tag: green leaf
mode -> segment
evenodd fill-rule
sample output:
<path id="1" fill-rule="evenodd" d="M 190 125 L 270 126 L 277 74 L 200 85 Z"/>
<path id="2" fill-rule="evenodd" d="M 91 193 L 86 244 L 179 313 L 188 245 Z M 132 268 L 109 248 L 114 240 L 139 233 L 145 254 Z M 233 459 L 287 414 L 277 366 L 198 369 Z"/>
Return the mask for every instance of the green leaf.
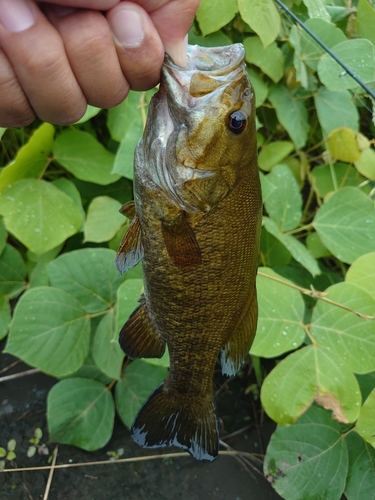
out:
<path id="1" fill-rule="evenodd" d="M 303 2 L 306 6 L 308 11 L 308 14 L 310 18 L 319 19 L 321 19 L 325 21 L 330 22 L 331 18 L 326 9 L 325 1 L 323 0 L 303 0 Z"/>
<path id="2" fill-rule="evenodd" d="M 4 338 L 7 335 L 11 321 L 11 314 L 10 305 L 8 300 L 5 296 L 1 295 L 0 296 L 0 340 Z"/>
<path id="3" fill-rule="evenodd" d="M 143 403 L 151 393 L 165 378 L 167 374 L 167 368 L 160 366 L 154 366 L 142 360 L 135 360 L 126 369 L 124 378 L 119 381 L 116 385 L 115 394 L 116 408 L 121 419 L 126 427 L 130 428 L 134 419 Z"/>
<path id="4" fill-rule="evenodd" d="M 117 318 L 113 310 L 111 310 L 102 318 L 96 330 L 93 341 L 92 352 L 95 363 L 102 372 L 113 379 L 120 380 L 122 364 L 124 358 L 124 354 L 118 342 L 119 331 L 117 329 Z"/>
<path id="5" fill-rule="evenodd" d="M 309 175 L 311 184 L 315 192 L 321 199 L 325 198 L 327 194 L 335 190 L 332 174 L 336 177 L 337 185 L 340 188 L 352 186 L 357 187 L 365 180 L 352 166 L 346 163 L 337 162 L 331 166 L 327 165 L 315 166 Z"/>
<path id="6" fill-rule="evenodd" d="M 370 252 L 370 253 L 363 255 L 353 262 L 346 275 L 345 279 L 347 283 L 351 283 L 355 285 L 366 292 L 375 300 L 375 252 Z"/>
<path id="7" fill-rule="evenodd" d="M 85 225 L 85 241 L 98 242 L 103 242 L 108 241 L 115 236 L 118 230 L 125 224 L 126 220 L 123 215 L 118 212 L 122 206 L 120 202 L 107 196 L 101 196 L 93 199 L 88 209 L 87 218 Z"/>
<path id="8" fill-rule="evenodd" d="M 278 120 L 286 130 L 293 141 L 297 149 L 302 148 L 306 144 L 310 127 L 307 118 L 307 112 L 304 103 L 301 99 L 295 99 L 286 87 L 280 85 L 276 86 L 275 85 L 270 88 L 268 99 L 275 108 Z"/>
<path id="9" fill-rule="evenodd" d="M 49 287 L 39 287 L 28 290 L 21 298 L 16 307 L 10 331 L 6 352 L 18 357 L 27 363 L 40 369 L 46 373 L 60 378 L 75 372 L 83 363 L 88 354 L 90 337 L 90 322 L 89 318 L 76 299 L 71 295 L 60 289 Z"/>
<path id="10" fill-rule="evenodd" d="M 68 377 L 73 378 L 83 378 L 95 380 L 102 383 L 102 384 L 107 385 L 111 383 L 113 379 L 112 377 L 109 377 L 102 372 L 95 363 L 92 356 L 92 342 L 91 344 L 89 353 L 83 365 L 75 372 Z"/>
<path id="11" fill-rule="evenodd" d="M 359 173 L 371 180 L 375 182 L 375 150 L 368 148 L 362 152 L 361 157 L 355 162 L 355 166 Z"/>
<path id="12" fill-rule="evenodd" d="M 76 122 L 75 123 L 75 124 L 79 124 L 84 123 L 88 121 L 92 118 L 99 114 L 99 113 L 101 110 L 101 108 L 96 107 L 89 105 L 87 105 L 87 108 L 85 113 L 81 119 Z"/>
<path id="13" fill-rule="evenodd" d="M 70 236 L 78 232 L 82 225 L 82 214 L 79 208 L 71 198 L 50 183 L 42 180 L 32 179 L 23 179 L 8 187 L 0 195 L 0 211 L 4 217 L 5 224 L 10 232 L 29 249 L 38 254 L 42 254 L 57 246 Z"/>
<path id="14" fill-rule="evenodd" d="M 135 127 L 129 131 L 126 140 L 122 141 L 117 151 L 113 168 L 113 173 L 118 174 L 128 179 L 133 180 L 134 174 L 134 152 L 136 147 L 139 140 L 142 135 L 142 130 L 137 130 L 139 128 Z"/>
<path id="15" fill-rule="evenodd" d="M 356 432 L 367 442 L 375 449 L 375 388 L 367 398 L 362 407 L 355 427 Z"/>
<path id="16" fill-rule="evenodd" d="M 267 175 L 267 179 L 273 184 L 274 188 L 271 196 L 269 196 L 265 202 L 265 207 L 272 220 L 274 220 L 282 232 L 293 230 L 298 226 L 302 216 L 302 197 L 296 180 L 288 166 L 284 164 L 274 166 L 270 174 Z"/>
<path id="17" fill-rule="evenodd" d="M 119 175 L 112 174 L 112 170 L 114 161 L 114 155 L 110 152 L 89 133 L 73 129 L 62 132 L 56 139 L 54 149 L 55 160 L 76 177 L 82 180 L 102 185 L 107 185 L 114 182 L 119 179 Z"/>
<path id="18" fill-rule="evenodd" d="M 15 248 L 7 244 L 4 250 L 0 257 L 0 294 L 1 294 L 10 299 L 17 297 L 26 287 L 26 277 L 27 269 L 20 253 Z"/>
<path id="19" fill-rule="evenodd" d="M 334 25 L 321 19 L 310 19 L 306 21 L 307 27 L 326 45 L 331 48 L 340 43 L 346 41 L 345 34 L 338 28 Z M 327 52 L 306 32 L 302 29 L 301 34 L 301 40 L 300 44 L 301 48 L 301 59 L 306 65 L 315 70 L 321 57 Z"/>
<path id="20" fill-rule="evenodd" d="M 266 99 L 268 95 L 268 87 L 261 77 L 257 72 L 252 69 L 247 69 L 248 74 L 253 88 L 255 93 L 256 99 L 256 108 L 260 107 Z"/>
<path id="21" fill-rule="evenodd" d="M 340 43 L 332 47 L 332 51 L 365 83 L 369 83 L 375 81 L 375 56 L 374 47 L 370 41 L 363 39 L 351 39 Z M 318 74 L 321 81 L 329 90 L 337 91 L 356 88 L 358 84 L 350 75 L 346 73 L 338 63 L 328 54 L 323 55 L 317 66 Z"/>
<path id="22" fill-rule="evenodd" d="M 343 423 L 353 422 L 358 418 L 361 400 L 361 396 L 357 380 L 351 371 L 333 351 L 316 345 L 310 345 L 291 354 L 277 365 L 266 378 L 262 386 L 261 395 L 262 404 L 268 416 L 278 423 L 284 425 L 291 424 L 306 411 L 315 400 L 325 408 L 333 411 L 334 418 Z"/>
<path id="23" fill-rule="evenodd" d="M 314 219 L 313 224 L 323 243 L 337 258 L 346 263 L 351 263 L 359 257 L 373 250 L 375 245 L 375 222 L 374 203 L 362 192 L 357 188 L 348 187 L 334 193 L 329 199 L 318 211 Z"/>
<path id="24" fill-rule="evenodd" d="M 305 332 L 303 326 L 303 318 L 305 306 L 300 292 L 283 284 L 274 281 L 266 277 L 258 275 L 257 282 L 258 308 L 259 306 L 257 333 L 251 349 L 251 354 L 256 356 L 268 358 L 277 356 L 284 353 L 295 349 L 303 343 L 305 336 Z M 261 268 L 258 271 L 277 278 L 287 282 L 284 278 L 268 268 Z"/>
<path id="25" fill-rule="evenodd" d="M 301 33 L 295 24 L 290 31 L 290 37 L 289 41 L 294 48 L 293 62 L 296 72 L 296 80 L 300 82 L 305 89 L 309 89 L 311 85 L 311 78 L 309 77 L 309 73 L 306 66 L 302 60 L 301 49 Z"/>
<path id="26" fill-rule="evenodd" d="M 328 413 L 318 407 L 311 407 L 297 422 L 294 426 L 288 427 L 278 426 L 271 438 L 265 458 L 264 473 L 275 489 L 283 498 L 291 500 L 339 500 L 345 487 L 348 464 L 348 454 L 346 442 L 342 439 L 339 426 L 333 421 Z"/>
<path id="27" fill-rule="evenodd" d="M 199 8 L 197 12 L 196 17 L 203 35 L 205 36 L 219 30 L 233 19 L 238 10 L 236 0 L 201 0 Z"/>
<path id="28" fill-rule="evenodd" d="M 288 141 L 275 141 L 270 143 L 269 143 L 261 149 L 258 158 L 259 167 L 265 171 L 269 171 L 276 165 L 283 162 L 282 161 L 295 149 L 292 143 Z"/>
<path id="29" fill-rule="evenodd" d="M 114 264 L 115 258 L 115 251 L 103 248 L 85 248 L 66 253 L 57 258 L 48 265 L 48 272 L 51 285 L 71 294 L 80 303 L 82 308 L 88 313 L 96 313 L 110 309 L 115 304 L 117 289 L 124 280 L 117 271 Z"/>
<path id="30" fill-rule="evenodd" d="M 82 205 L 82 201 L 81 196 L 77 188 L 74 183 L 70 180 L 69 180 L 64 177 L 60 177 L 62 178 L 57 179 L 52 182 L 52 184 L 69 196 L 76 204 L 80 209 L 81 210 L 83 215 L 84 215 L 84 211 Z"/>
<path id="31" fill-rule="evenodd" d="M 107 387 L 97 381 L 81 378 L 73 378 L 59 381 L 49 392 L 47 400 L 47 417 L 50 440 L 79 447 L 87 451 L 93 451 L 105 446 L 111 437 L 114 423 L 115 411 L 112 396 Z"/>
<path id="32" fill-rule="evenodd" d="M 348 127 L 355 131 L 359 131 L 359 116 L 357 108 L 353 102 L 351 94 L 347 91 L 331 91 L 322 86 L 314 96 L 316 110 L 323 133 L 326 137 L 334 129 L 341 127 Z"/>
<path id="33" fill-rule="evenodd" d="M 231 45 L 232 41 L 222 31 L 218 31 L 209 35 L 204 37 L 198 35 L 194 33 L 194 27 L 192 27 L 188 34 L 188 43 L 192 45 L 199 45 L 205 47 L 217 47 Z"/>
<path id="34" fill-rule="evenodd" d="M 143 279 L 128 279 L 118 288 L 117 295 L 117 308 L 116 331 L 119 332 L 129 317 L 132 313 L 139 305 L 139 299 L 142 292 L 143 294 Z"/>
<path id="35" fill-rule="evenodd" d="M 314 232 L 315 233 L 309 233 L 307 236 L 306 241 L 306 245 L 310 253 L 314 258 L 319 259 L 319 258 L 331 256 L 331 252 L 324 246 L 318 234 Z"/>
<path id="36" fill-rule="evenodd" d="M 14 161 L 0 172 L 0 191 L 16 181 L 25 178 L 38 178 L 44 172 L 50 161 L 50 156 L 53 147 L 54 129 L 53 125 L 47 123 L 43 123 L 34 132 L 27 143 L 22 147 L 19 150 Z"/>
<path id="37" fill-rule="evenodd" d="M 260 258 L 263 266 L 272 267 L 277 266 L 286 266 L 290 263 L 291 259 L 291 254 L 282 243 L 269 233 L 262 227 L 260 249 Z"/>
<path id="38" fill-rule="evenodd" d="M 246 52 L 245 58 L 248 63 L 253 64 L 258 67 L 276 83 L 282 78 L 284 71 L 284 57 L 282 52 L 278 47 L 276 43 L 274 42 L 266 48 L 264 48 L 261 39 L 255 36 L 245 38 L 243 42 Z"/>
<path id="39" fill-rule="evenodd" d="M 300 263 L 304 267 L 314 276 L 320 274 L 320 270 L 317 262 L 312 256 L 304 245 L 291 235 L 282 234 L 274 221 L 264 216 L 263 221 L 265 229 L 282 243 L 288 250 L 296 261 Z"/>
<path id="40" fill-rule="evenodd" d="M 375 500 L 375 450 L 360 438 L 357 434 L 352 432 L 347 435 L 345 439 L 349 453 L 349 467 L 345 492 L 345 495 L 348 500 L 362 500 L 366 499 L 371 500 Z"/>
<path id="41" fill-rule="evenodd" d="M 356 20 L 356 27 L 357 33 L 359 37 L 367 39 L 371 41 L 375 47 L 375 34 L 374 30 L 375 20 L 375 11 L 373 7 L 369 4 L 367 0 L 359 0 L 358 2 Z"/>
<path id="42" fill-rule="evenodd" d="M 347 127 L 340 127 L 340 128 L 332 130 L 328 136 L 328 148 L 332 158 L 350 163 L 357 161 L 361 158 L 361 151 L 358 136 L 353 130 Z"/>
<path id="43" fill-rule="evenodd" d="M 250 2 L 247 0 L 238 0 L 238 7 L 242 18 L 260 38 L 264 47 L 269 46 L 277 37 L 280 31 L 280 16 L 273 1 L 271 0 L 253 0 Z"/>
<path id="44" fill-rule="evenodd" d="M 0 139 L 1 139 L 3 135 L 7 129 L 7 128 L 0 127 Z"/>
<path id="45" fill-rule="evenodd" d="M 8 234 L 3 220 L 4 219 L 0 218 L 0 255 L 1 255 L 6 246 Z"/>
<path id="46" fill-rule="evenodd" d="M 375 321 L 361 319 L 356 314 L 319 300 L 313 312 L 311 333 L 317 343 L 340 356 L 348 368 L 356 373 L 367 373 L 375 370 Z M 327 298 L 351 308 L 362 313 L 372 315 L 375 311 L 375 297 L 371 298 L 369 294 L 350 283 L 339 283 L 328 288 L 325 292 Z"/>

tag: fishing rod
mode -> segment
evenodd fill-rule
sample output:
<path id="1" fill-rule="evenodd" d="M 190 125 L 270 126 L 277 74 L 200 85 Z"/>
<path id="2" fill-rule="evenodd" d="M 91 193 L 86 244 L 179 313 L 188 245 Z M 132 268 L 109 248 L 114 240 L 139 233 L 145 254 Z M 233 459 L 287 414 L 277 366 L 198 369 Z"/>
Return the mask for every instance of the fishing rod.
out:
<path id="1" fill-rule="evenodd" d="M 359 78 L 353 70 L 349 67 L 323 42 L 293 13 L 290 9 L 279 0 L 274 1 L 298 24 L 330 55 L 345 71 L 348 74 L 374 99 L 375 101 L 375 92 Z"/>

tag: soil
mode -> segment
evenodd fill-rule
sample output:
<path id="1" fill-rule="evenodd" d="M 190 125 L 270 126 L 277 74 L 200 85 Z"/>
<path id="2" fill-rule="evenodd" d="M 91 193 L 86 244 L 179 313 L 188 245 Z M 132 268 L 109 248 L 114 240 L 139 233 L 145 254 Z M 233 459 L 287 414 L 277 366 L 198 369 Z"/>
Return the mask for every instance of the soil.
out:
<path id="1" fill-rule="evenodd" d="M 108 464 L 58 469 L 54 470 L 49 494 L 45 495 L 49 470 L 21 472 L 0 473 L 0 500 L 124 500 L 156 499 L 154 500 L 276 500 L 280 498 L 260 472 L 254 469 L 255 461 L 245 463 L 237 457 L 221 455 L 215 462 L 210 464 L 197 462 L 187 454 L 182 457 L 164 458 L 128 463 L 110 462 L 107 452 L 124 449 L 122 457 L 139 457 L 154 454 L 142 449 L 131 440 L 129 431 L 116 419 L 113 437 L 105 448 L 89 453 L 71 446 L 58 445 L 57 464 L 108 461 Z M 34 374 L 0 383 L 0 446 L 5 447 L 9 439 L 16 439 L 15 460 L 6 462 L 6 469 L 48 465 L 48 456 L 37 454 L 30 459 L 26 456 L 35 429 L 39 427 L 44 432 L 40 443 L 45 443 L 51 456 L 55 443 L 49 443 L 46 421 L 46 396 L 56 380 L 41 373 Z M 221 437 L 233 449 L 252 453 L 255 457 L 264 454 L 269 439 L 274 429 L 274 424 L 266 418 L 252 393 L 246 394 L 245 389 L 254 382 L 252 371 L 249 365 L 244 369 L 244 375 L 231 380 L 215 377 L 217 392 L 216 402 L 221 430 Z M 0 377 L 31 368 L 21 363 L 5 373 L 1 373 L 2 369 L 9 366 L 16 359 L 9 355 L 0 354 Z M 160 453 L 175 452 L 163 449 Z M 258 460 L 258 470 L 262 466 Z"/>

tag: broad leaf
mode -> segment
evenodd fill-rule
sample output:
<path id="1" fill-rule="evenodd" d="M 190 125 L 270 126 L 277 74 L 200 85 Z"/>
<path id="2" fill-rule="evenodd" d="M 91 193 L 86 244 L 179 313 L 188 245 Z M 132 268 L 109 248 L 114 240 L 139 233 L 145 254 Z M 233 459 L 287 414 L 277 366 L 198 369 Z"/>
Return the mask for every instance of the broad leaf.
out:
<path id="1" fill-rule="evenodd" d="M 348 187 L 334 193 L 329 199 L 318 211 L 315 217 L 313 224 L 323 243 L 337 258 L 346 263 L 351 263 L 363 254 L 373 251 L 375 244 L 375 220 L 374 205 L 370 198 L 359 190 L 355 188 Z"/>
<path id="2" fill-rule="evenodd" d="M 112 174 L 112 170 L 114 161 L 114 155 L 110 152 L 89 133 L 73 129 L 62 132 L 56 139 L 54 149 L 55 160 L 76 177 L 82 180 L 102 185 L 106 185 L 114 182 L 119 179 L 119 175 Z"/>
<path id="3" fill-rule="evenodd" d="M 374 30 L 375 18 L 375 11 L 373 7 L 368 3 L 368 0 L 359 0 L 357 8 L 356 25 L 357 34 L 361 37 L 365 38 L 371 41 L 375 48 L 375 34 Z"/>
<path id="4" fill-rule="evenodd" d="M 154 366 L 142 360 L 134 360 L 127 368 L 124 376 L 116 385 L 115 397 L 116 403 L 116 408 L 121 419 L 126 426 L 130 428 L 134 419 L 143 403 L 146 399 L 160 383 L 164 380 L 167 375 L 167 368 L 160 366 Z"/>
<path id="5" fill-rule="evenodd" d="M 248 74 L 253 88 L 255 93 L 256 101 L 256 107 L 258 108 L 263 104 L 267 97 L 269 92 L 268 87 L 264 81 L 256 71 L 251 69 L 247 69 Z"/>
<path id="6" fill-rule="evenodd" d="M 250 2 L 247 0 L 238 0 L 238 7 L 242 18 L 260 38 L 264 47 L 269 46 L 276 38 L 280 30 L 280 16 L 273 1 L 271 0 L 253 0 Z"/>
<path id="7" fill-rule="evenodd" d="M 316 110 L 323 133 L 326 137 L 334 129 L 341 127 L 348 127 L 357 132 L 359 128 L 359 116 L 357 108 L 354 103 L 351 94 L 347 91 L 331 91 L 322 86 L 314 96 Z"/>
<path id="8" fill-rule="evenodd" d="M 4 189 L 0 196 L 0 212 L 3 216 L 7 229 L 28 248 L 38 254 L 42 254 L 57 246 L 70 236 L 78 232 L 82 225 L 82 212 L 70 197 L 49 182 L 35 179 L 23 179 Z"/>
<path id="9" fill-rule="evenodd" d="M 96 330 L 93 341 L 92 352 L 94 360 L 96 364 L 102 372 L 113 379 L 120 379 L 122 363 L 124 358 L 124 354 L 119 344 L 118 339 L 119 332 L 117 330 L 116 316 L 114 311 L 110 310 L 101 320 Z"/>
<path id="10" fill-rule="evenodd" d="M 85 236 L 85 241 L 98 242 L 96 243 L 108 241 L 113 238 L 119 229 L 125 224 L 126 220 L 123 215 L 118 212 L 122 206 L 120 202 L 107 196 L 101 196 L 93 199 L 88 209 L 84 232 Z"/>
<path id="11" fill-rule="evenodd" d="M 199 8 L 196 17 L 203 35 L 205 36 L 219 30 L 233 19 L 238 10 L 237 4 L 237 0 L 201 0 Z"/>
<path id="12" fill-rule="evenodd" d="M 278 266 L 286 266 L 290 263 L 291 259 L 291 255 L 284 245 L 267 231 L 262 227 L 260 250 L 260 259 L 263 266 L 271 267 Z"/>
<path id="13" fill-rule="evenodd" d="M 307 248 L 312 256 L 317 259 L 324 257 L 326 257 L 331 256 L 331 252 L 324 246 L 318 234 L 314 232 L 315 233 L 309 233 L 306 239 L 306 244 Z"/>
<path id="14" fill-rule="evenodd" d="M 275 85 L 270 88 L 268 99 L 275 108 L 278 120 L 286 130 L 293 141 L 297 149 L 302 148 L 306 144 L 310 127 L 307 118 L 307 112 L 304 103 L 301 99 L 294 98 L 286 87 L 279 85 Z"/>
<path id="15" fill-rule="evenodd" d="M 345 497 L 349 500 L 375 500 L 375 450 L 355 433 L 351 431 L 345 438 L 349 453 L 349 467 L 345 492 Z"/>
<path id="16" fill-rule="evenodd" d="M 4 338 L 7 335 L 11 321 L 11 313 L 9 301 L 4 295 L 0 295 L 0 340 Z"/>
<path id="17" fill-rule="evenodd" d="M 0 257 L 0 293 L 10 299 L 17 297 L 26 287 L 26 275 L 27 271 L 26 266 L 20 253 L 12 245 L 7 245 Z"/>
<path id="18" fill-rule="evenodd" d="M 265 202 L 265 206 L 269 216 L 275 221 L 282 232 L 290 231 L 298 226 L 302 216 L 302 197 L 296 180 L 288 166 L 283 164 L 274 167 L 271 172 L 267 176 L 267 180 L 273 184 L 274 188 L 271 196 L 269 196 Z"/>
<path id="19" fill-rule="evenodd" d="M 143 290 L 143 280 L 135 278 L 136 279 L 128 279 L 118 288 L 117 295 L 117 318 L 116 320 L 117 324 L 116 329 L 118 333 L 134 310 L 139 306 L 139 299 Z"/>
<path id="20" fill-rule="evenodd" d="M 355 161 L 355 166 L 359 173 L 363 175 L 369 179 L 375 182 L 375 153 L 374 149 L 369 148 L 361 152 L 361 157 Z"/>
<path id="21" fill-rule="evenodd" d="M 369 83 L 375 81 L 375 58 L 374 47 L 370 41 L 363 39 L 350 39 L 342 42 L 332 47 L 332 51 L 365 83 Z M 327 53 L 320 60 L 317 67 L 319 77 L 322 83 L 330 90 L 336 91 L 355 88 L 359 85 L 350 75 L 346 73 L 338 63 Z"/>
<path id="22" fill-rule="evenodd" d="M 253 36 L 245 39 L 243 43 L 246 51 L 246 55 L 245 58 L 247 62 L 253 64 L 258 67 L 276 83 L 282 78 L 284 69 L 284 59 L 282 51 L 278 48 L 276 43 L 274 42 L 265 49 L 260 38 Z"/>
<path id="23" fill-rule="evenodd" d="M 375 321 L 361 319 L 357 315 L 339 307 L 334 306 L 323 301 L 318 301 L 313 313 L 311 333 L 318 344 L 340 356 L 347 367 L 356 373 L 364 373 L 375 371 Z M 370 315 L 375 313 L 375 295 L 374 299 L 365 291 L 350 283 L 340 283 L 326 289 L 328 299 L 335 301 L 361 313 Z"/>
<path id="24" fill-rule="evenodd" d="M 352 372 L 332 350 L 315 345 L 310 345 L 291 354 L 277 365 L 266 378 L 262 386 L 261 395 L 262 404 L 267 414 L 275 421 L 283 425 L 291 424 L 307 410 L 315 399 L 324 408 L 333 410 L 333 415 L 338 421 L 346 423 L 353 422 L 358 418 L 361 400 L 361 396 L 358 383 Z"/>
<path id="25" fill-rule="evenodd" d="M 47 400 L 47 417 L 50 440 L 79 447 L 87 451 L 93 451 L 105 446 L 111 437 L 114 423 L 115 411 L 112 396 L 108 388 L 100 382 L 83 378 L 71 378 L 58 382 L 49 392 Z"/>
<path id="26" fill-rule="evenodd" d="M 271 278 L 258 274 L 257 281 L 257 290 L 259 310 L 257 332 L 254 342 L 251 348 L 251 354 L 265 358 L 274 357 L 284 353 L 295 349 L 301 345 L 305 337 L 305 332 L 303 326 L 304 302 L 299 291 L 282 284 L 269 279 L 274 277 L 287 282 L 284 278 L 267 268 L 259 268 L 258 272 L 268 274 Z"/>
<path id="27" fill-rule="evenodd" d="M 328 413 L 317 407 L 312 407 L 291 427 L 279 426 L 272 436 L 265 456 L 264 473 L 275 489 L 283 498 L 290 500 L 305 500 L 309 499 L 340 500 L 345 487 L 348 464 L 348 453 L 346 443 L 342 438 L 339 426 L 333 421 Z"/>
<path id="28" fill-rule="evenodd" d="M 321 19 L 310 19 L 305 23 L 311 31 L 330 48 L 346 40 L 345 34 L 338 28 L 334 25 Z M 315 70 L 321 57 L 325 54 L 325 50 L 316 42 L 313 39 L 308 33 L 303 30 L 301 32 L 301 58 L 306 64 L 308 66 Z"/>
<path id="29" fill-rule="evenodd" d="M 313 19 L 321 19 L 325 21 L 330 22 L 331 19 L 329 14 L 326 9 L 326 5 L 324 0 L 303 0 L 303 2 L 306 6 L 308 11 L 309 17 Z"/>
<path id="30" fill-rule="evenodd" d="M 263 222 L 265 229 L 282 243 L 288 250 L 296 261 L 300 263 L 304 267 L 314 276 L 320 274 L 320 270 L 316 260 L 309 252 L 305 246 L 294 237 L 290 235 L 283 234 L 279 229 L 275 222 L 267 217 L 263 217 Z"/>
<path id="31" fill-rule="evenodd" d="M 342 128 L 335 129 L 330 132 L 328 136 L 328 148 L 331 155 L 334 159 L 350 163 L 358 161 L 361 157 L 362 152 L 357 138 L 357 134 L 351 129 L 347 127 L 340 127 Z"/>
<path id="32" fill-rule="evenodd" d="M 117 271 L 114 264 L 115 258 L 115 251 L 103 248 L 86 248 L 63 254 L 49 264 L 48 269 L 49 278 L 52 286 L 62 289 L 72 295 L 80 303 L 82 308 L 89 313 L 95 313 L 110 309 L 115 304 L 117 289 L 124 280 Z"/>
<path id="33" fill-rule="evenodd" d="M 87 108 L 85 113 L 81 119 L 76 122 L 75 123 L 75 124 L 79 124 L 84 123 L 88 121 L 95 116 L 101 111 L 101 108 L 95 107 L 96 106 L 87 105 Z"/>
<path id="34" fill-rule="evenodd" d="M 282 162 L 294 149 L 294 147 L 292 143 L 288 141 L 275 141 L 268 144 L 261 149 L 259 155 L 258 160 L 259 166 L 262 170 L 266 171 L 270 171 L 274 166 Z"/>
<path id="35" fill-rule="evenodd" d="M 356 432 L 367 442 L 375 449 L 375 388 L 370 394 L 364 403 L 361 409 L 355 428 Z"/>
<path id="36" fill-rule="evenodd" d="M 375 252 L 371 252 L 364 255 L 355 260 L 351 266 L 348 271 L 345 279 L 347 283 L 352 283 L 366 292 L 375 300 Z"/>
<path id="37" fill-rule="evenodd" d="M 6 351 L 22 359 L 27 363 L 38 368 L 48 374 L 60 378 L 75 372 L 84 362 L 88 354 L 90 337 L 90 321 L 88 316 L 74 297 L 62 290 L 50 287 L 39 287 L 28 290 L 21 298 L 16 307 L 9 335 Z"/>
<path id="38" fill-rule="evenodd" d="M 324 199 L 328 193 L 335 191 L 333 176 L 335 177 L 338 188 L 349 187 L 349 186 L 358 187 L 365 179 L 350 164 L 338 162 L 332 165 L 325 165 L 315 166 L 309 175 L 310 181 L 313 188 L 318 197 Z"/>
<path id="39" fill-rule="evenodd" d="M 53 145 L 53 141 L 55 129 L 50 123 L 43 123 L 34 132 L 27 143 L 22 147 L 19 150 L 14 161 L 3 169 L 0 174 L 0 191 L 16 181 L 25 178 L 37 178 L 42 175 L 49 163 Z"/>

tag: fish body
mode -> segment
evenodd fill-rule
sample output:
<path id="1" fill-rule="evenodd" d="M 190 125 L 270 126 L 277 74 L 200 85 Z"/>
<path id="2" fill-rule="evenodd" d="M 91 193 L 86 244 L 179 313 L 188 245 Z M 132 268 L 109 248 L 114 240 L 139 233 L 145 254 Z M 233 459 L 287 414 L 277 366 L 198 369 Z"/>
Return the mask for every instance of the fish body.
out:
<path id="1" fill-rule="evenodd" d="M 255 281 L 258 262 L 262 204 L 257 159 L 254 94 L 245 69 L 243 48 L 240 43 L 228 47 L 212 48 L 189 46 L 187 68 L 179 68 L 167 57 L 163 66 L 160 90 L 152 99 L 144 134 L 135 151 L 135 203 L 125 205 L 123 211 L 132 221 L 118 252 L 117 265 L 120 271 L 125 271 L 141 260 L 144 274 L 144 293 L 137 308 L 124 326 L 120 334 L 120 345 L 130 357 L 161 357 L 167 344 L 170 357 L 170 370 L 166 379 L 144 403 L 132 426 L 132 438 L 143 447 L 176 446 L 187 450 L 198 460 L 213 461 L 218 453 L 218 435 L 213 393 L 213 371 L 219 355 L 223 373 L 230 376 L 237 372 L 247 355 L 256 331 L 257 309 Z"/>

